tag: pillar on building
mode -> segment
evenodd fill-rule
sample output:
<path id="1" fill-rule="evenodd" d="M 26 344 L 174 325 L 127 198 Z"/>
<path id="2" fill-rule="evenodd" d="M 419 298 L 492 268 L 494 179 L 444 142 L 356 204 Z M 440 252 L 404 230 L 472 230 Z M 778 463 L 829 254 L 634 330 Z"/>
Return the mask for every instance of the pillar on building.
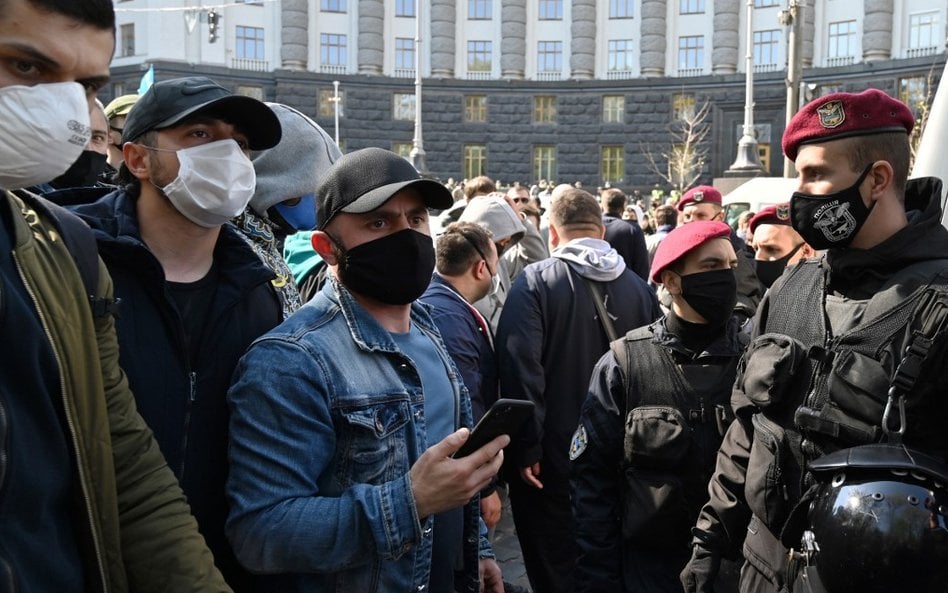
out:
<path id="1" fill-rule="evenodd" d="M 712 45 L 712 74 L 733 74 L 738 71 L 739 51 L 740 8 L 739 0 L 715 0 L 714 7 Z"/>
<path id="2" fill-rule="evenodd" d="M 504 0 L 502 4 L 501 25 L 502 36 L 501 47 L 501 77 L 505 79 L 520 80 L 525 79 L 526 61 L 526 0 Z"/>
<path id="3" fill-rule="evenodd" d="M 595 73 L 596 25 L 596 0 L 572 0 L 571 46 L 570 68 L 572 79 L 581 80 L 588 80 L 593 78 Z"/>
<path id="4" fill-rule="evenodd" d="M 814 52 L 815 26 L 815 15 L 816 9 L 814 0 L 806 0 L 806 5 L 804 9 L 803 31 L 802 64 L 802 68 L 808 68 L 813 66 Z"/>
<path id="5" fill-rule="evenodd" d="M 281 4 L 282 37 L 281 58 L 281 67 L 290 70 L 306 70 L 308 59 L 308 25 L 309 21 L 308 12 L 309 0 L 284 0 Z"/>
<path id="6" fill-rule="evenodd" d="M 891 59 L 894 0 L 865 0 L 864 5 L 865 14 L 863 22 L 863 36 L 862 40 L 863 60 L 867 62 Z"/>
<path id="7" fill-rule="evenodd" d="M 642 77 L 660 77 L 665 75 L 666 31 L 666 0 L 642 0 L 641 5 L 642 18 L 641 23 L 641 61 L 640 65 Z"/>
<path id="8" fill-rule="evenodd" d="M 452 0 L 431 0 L 430 17 L 430 28 L 431 50 L 430 58 L 431 76 L 439 78 L 453 78 L 455 62 L 455 29 L 459 21 L 456 2 Z"/>
<path id="9" fill-rule="evenodd" d="M 358 74 L 379 75 L 383 74 L 384 40 L 383 36 L 384 26 L 384 0 L 358 0 L 358 7 L 359 12 L 358 23 L 359 30 L 358 39 Z"/>

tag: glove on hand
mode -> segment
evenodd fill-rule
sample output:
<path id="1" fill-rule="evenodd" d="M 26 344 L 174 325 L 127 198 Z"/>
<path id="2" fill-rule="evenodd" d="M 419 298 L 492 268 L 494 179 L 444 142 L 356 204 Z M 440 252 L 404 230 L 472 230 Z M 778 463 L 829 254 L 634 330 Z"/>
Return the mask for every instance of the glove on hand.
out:
<path id="1" fill-rule="evenodd" d="M 684 589 L 685 593 L 714 593 L 714 583 L 717 577 L 721 562 L 720 557 L 705 546 L 704 542 L 697 539 L 694 543 L 693 554 L 691 559 L 680 574 L 680 579 Z"/>

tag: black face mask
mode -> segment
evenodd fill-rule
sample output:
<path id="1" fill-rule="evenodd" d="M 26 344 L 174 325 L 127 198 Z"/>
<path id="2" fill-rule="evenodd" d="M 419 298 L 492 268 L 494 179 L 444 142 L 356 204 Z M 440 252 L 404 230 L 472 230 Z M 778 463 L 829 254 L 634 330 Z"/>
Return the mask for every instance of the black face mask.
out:
<path id="1" fill-rule="evenodd" d="M 49 183 L 57 189 L 94 186 L 100 175 L 105 169 L 107 156 L 94 151 L 84 150 L 66 172 Z"/>
<path id="2" fill-rule="evenodd" d="M 865 222 L 872 210 L 865 206 L 859 189 L 872 167 L 870 163 L 852 186 L 835 193 L 823 195 L 813 195 L 795 191 L 790 199 L 791 211 L 791 225 L 807 243 L 817 250 L 846 247 L 850 244 Z"/>
<path id="3" fill-rule="evenodd" d="M 730 318 L 737 302 L 737 285 L 734 270 L 730 269 L 721 269 L 690 274 L 681 276 L 681 296 L 694 310 L 712 326 L 721 326 Z"/>
<path id="4" fill-rule="evenodd" d="M 332 239 L 341 251 L 337 270 L 341 282 L 350 290 L 386 304 L 397 305 L 409 304 L 422 295 L 430 283 L 435 264 L 435 251 L 431 237 L 410 228 L 345 250 L 339 241 Z"/>
<path id="5" fill-rule="evenodd" d="M 804 243 L 800 243 L 784 256 L 774 260 L 756 260 L 756 273 L 759 280 L 763 283 L 765 287 L 770 288 L 776 280 L 781 276 L 787 265 L 789 260 L 801 249 Z"/>

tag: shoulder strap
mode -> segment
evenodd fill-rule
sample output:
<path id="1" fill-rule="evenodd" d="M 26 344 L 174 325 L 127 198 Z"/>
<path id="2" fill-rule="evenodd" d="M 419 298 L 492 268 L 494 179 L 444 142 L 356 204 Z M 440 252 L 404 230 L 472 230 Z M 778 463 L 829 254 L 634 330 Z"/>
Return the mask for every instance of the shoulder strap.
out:
<path id="1" fill-rule="evenodd" d="M 683 387 L 680 378 L 680 370 L 664 349 L 655 347 L 651 344 L 652 332 L 649 325 L 629 331 L 624 338 L 611 342 L 610 347 L 616 358 L 624 381 L 627 409 L 632 395 L 645 396 L 659 394 L 678 393 Z M 649 388 L 646 393 L 633 394 L 632 376 L 642 376 L 641 373 L 648 373 Z M 673 401 L 667 401 L 666 397 L 660 395 L 652 401 L 639 401 L 637 405 L 674 405 Z"/>
<path id="2" fill-rule="evenodd" d="M 580 276 L 589 289 L 593 301 L 596 307 L 600 322 L 608 338 L 610 343 L 618 339 L 618 335 L 611 318 L 605 306 L 604 300 L 599 283 L 592 281 Z"/>

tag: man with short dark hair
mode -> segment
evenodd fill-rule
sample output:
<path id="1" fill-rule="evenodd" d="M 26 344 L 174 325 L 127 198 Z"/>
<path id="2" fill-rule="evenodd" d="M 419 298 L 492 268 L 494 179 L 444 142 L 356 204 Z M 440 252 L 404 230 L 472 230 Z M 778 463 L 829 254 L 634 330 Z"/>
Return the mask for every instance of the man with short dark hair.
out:
<path id="1" fill-rule="evenodd" d="M 945 574 L 937 575 L 931 567 L 944 565 L 945 519 L 942 510 L 919 509 L 918 520 L 895 524 L 890 512 L 909 498 L 868 484 L 832 511 L 850 525 L 833 562 L 828 562 L 831 540 L 819 537 L 820 526 L 806 516 L 821 484 L 857 485 L 859 472 L 874 467 L 890 479 L 931 475 L 911 457 L 930 456 L 929 467 L 948 461 L 948 398 L 943 397 L 948 374 L 945 312 L 948 306 L 948 232 L 941 224 L 941 182 L 933 178 L 906 180 L 913 115 L 906 105 L 874 88 L 860 93 L 836 93 L 813 100 L 793 117 L 783 137 L 783 150 L 799 172 L 799 185 L 790 202 L 792 228 L 814 249 L 827 249 L 823 257 L 800 261 L 775 282 L 761 303 L 750 344 L 735 384 L 732 403 L 737 416 L 724 439 L 709 488 L 710 499 L 696 522 L 693 558 L 681 575 L 686 592 L 712 591 L 720 558 L 745 555 L 741 592 L 823 590 L 821 578 L 832 577 L 854 591 L 941 591 Z M 882 449 L 910 459 L 891 472 L 879 453 Z M 867 562 L 866 554 L 877 554 L 880 544 L 891 563 Z M 924 491 L 940 487 L 937 477 Z"/>
<path id="2" fill-rule="evenodd" d="M 574 591 L 573 571 L 577 550 L 570 502 L 568 450 L 593 367 L 613 338 L 656 319 L 660 312 L 655 296 L 642 279 L 628 269 L 622 257 L 603 239 L 602 213 L 596 199 L 590 193 L 568 186 L 558 191 L 550 206 L 550 240 L 552 257 L 527 267 L 511 288 L 498 326 L 497 345 L 500 369 L 501 394 L 531 400 L 536 406 L 535 419 L 522 430 L 511 447 L 507 465 L 512 510 L 528 576 L 535 591 L 549 593 Z"/>
<path id="3" fill-rule="evenodd" d="M 191 77 L 158 81 L 136 102 L 125 123 L 123 148 L 126 158 L 119 175 L 131 180 L 122 188 L 73 210 L 93 228 L 100 252 L 115 282 L 115 292 L 124 304 L 117 326 L 122 361 L 140 411 L 152 429 L 168 463 L 180 481 L 199 525 L 222 573 L 236 591 L 251 591 L 251 576 L 238 565 L 224 534 L 227 506 L 224 491 L 227 473 L 228 413 L 226 394 L 236 362 L 253 340 L 282 321 L 282 310 L 274 289 L 275 274 L 259 258 L 229 221 L 243 211 L 254 192 L 256 177 L 247 151 L 270 148 L 280 140 L 281 127 L 274 113 L 263 102 L 233 94 L 207 78 Z"/>
<path id="4" fill-rule="evenodd" d="M 666 205 L 660 205 L 655 208 L 654 214 L 656 227 L 655 233 L 645 238 L 646 242 L 649 260 L 649 264 L 652 264 L 656 250 L 661 242 L 667 235 L 672 230 L 677 227 L 677 210 L 674 206 Z"/>
<path id="5" fill-rule="evenodd" d="M 0 561 L 3 591 L 108 592 L 114 591 L 220 593 L 229 592 L 189 512 L 187 502 L 143 419 L 139 416 L 119 360 L 113 314 L 112 281 L 97 255 L 91 233 L 74 215 L 20 188 L 47 182 L 66 171 L 90 138 L 89 113 L 96 92 L 108 79 L 115 34 L 114 9 L 110 0 L 0 0 L 0 50 L 6 66 L 0 69 L 0 261 L 0 338 L 4 346 L 0 377 Z"/>
<path id="6" fill-rule="evenodd" d="M 623 258 L 629 268 L 643 279 L 648 279 L 648 256 L 644 233 L 639 225 L 637 220 L 631 223 L 622 219 L 623 212 L 628 201 L 626 195 L 618 188 L 604 189 L 600 197 L 604 230 L 604 238 Z"/>
<path id="7" fill-rule="evenodd" d="M 318 295 L 277 328 L 255 342 L 241 361 L 228 397 L 232 409 L 229 537 L 241 561 L 251 570 L 264 574 L 264 589 L 288 593 L 422 591 L 478 593 L 480 568 L 483 591 L 502 593 L 502 578 L 485 535 L 479 535 L 478 492 L 488 484 L 500 467 L 508 437 L 502 435 L 464 458 L 452 458 L 468 437 L 472 410 L 456 369 L 424 305 L 415 302 L 429 284 L 435 261 L 427 209 L 450 206 L 452 196 L 441 183 L 422 178 L 407 160 L 386 150 L 369 148 L 348 153 L 334 163 L 317 191 L 317 229 L 313 235 L 314 248 L 331 267 L 332 275 Z"/>

